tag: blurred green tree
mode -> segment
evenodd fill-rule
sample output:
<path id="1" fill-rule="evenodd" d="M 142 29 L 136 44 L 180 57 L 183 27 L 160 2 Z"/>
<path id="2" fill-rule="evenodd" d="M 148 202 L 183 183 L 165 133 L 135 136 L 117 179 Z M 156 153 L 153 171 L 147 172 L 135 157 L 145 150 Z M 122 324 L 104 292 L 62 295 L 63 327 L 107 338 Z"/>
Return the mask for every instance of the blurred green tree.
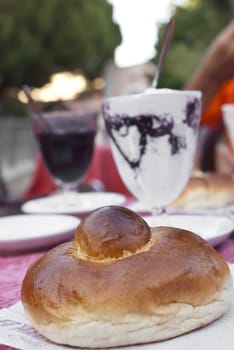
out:
<path id="1" fill-rule="evenodd" d="M 167 57 L 160 77 L 159 87 L 182 88 L 186 82 L 198 65 L 211 41 L 224 26 L 233 18 L 233 14 L 230 8 L 228 0 L 221 1 L 219 0 L 187 0 L 187 3 L 183 6 L 176 6 L 173 11 L 173 15 L 175 19 L 175 27 L 174 34 L 169 52 Z M 162 43 L 162 39 L 166 25 L 165 23 L 160 26 L 159 33 L 159 39 L 156 45 L 156 49 L 158 54 Z M 157 57 L 154 57 L 153 62 L 157 62 Z"/>
<path id="2" fill-rule="evenodd" d="M 61 0 L 0 0 L 0 87 L 1 91 L 7 87 L 20 86 L 24 83 L 34 86 L 38 86 L 46 82 L 52 73 L 65 70 L 82 70 L 88 78 L 92 78 L 100 74 L 107 61 L 113 57 L 114 48 L 120 44 L 121 38 L 119 27 L 112 21 L 112 6 L 105 0 L 71 0 L 67 1 Z"/>

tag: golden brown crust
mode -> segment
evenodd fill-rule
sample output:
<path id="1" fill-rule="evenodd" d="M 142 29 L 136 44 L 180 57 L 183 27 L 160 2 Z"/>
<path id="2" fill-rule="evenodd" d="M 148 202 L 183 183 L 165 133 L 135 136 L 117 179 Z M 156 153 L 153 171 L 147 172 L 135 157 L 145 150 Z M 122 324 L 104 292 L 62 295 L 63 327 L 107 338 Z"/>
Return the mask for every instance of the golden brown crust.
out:
<path id="1" fill-rule="evenodd" d="M 224 259 L 202 239 L 193 233 L 184 230 L 168 227 L 149 228 L 144 220 L 135 214 L 119 207 L 100 208 L 85 219 L 79 227 L 74 241 L 63 244 L 53 249 L 41 258 L 30 267 L 24 279 L 21 291 L 21 297 L 26 314 L 34 328 L 48 339 L 61 344 L 83 347 L 103 348 L 107 347 L 150 342 L 170 338 L 202 326 L 221 316 L 226 310 L 230 302 L 230 295 L 232 288 L 230 272 Z M 109 228 L 101 232 L 106 223 Z M 111 236 L 110 243 L 107 236 Z"/>
<path id="2" fill-rule="evenodd" d="M 117 259 L 108 259 L 96 262 L 91 258 L 77 258 L 77 252 L 73 243 L 66 243 L 53 249 L 31 266 L 27 273 L 23 282 L 21 296 L 23 304 L 34 320 L 39 323 L 46 324 L 59 321 L 67 321 L 85 310 L 96 317 L 104 317 L 104 315 L 123 315 L 131 313 L 151 314 L 157 306 L 173 303 L 184 303 L 196 306 L 209 303 L 222 289 L 225 283 L 230 276 L 228 266 L 222 257 L 202 239 L 193 233 L 184 230 L 167 227 L 158 227 L 152 229 L 151 243 L 146 250 Z"/>
<path id="3" fill-rule="evenodd" d="M 234 203 L 234 182 L 233 178 L 229 176 L 224 174 L 210 173 L 199 173 L 198 175 L 194 175 L 189 181 L 187 186 L 178 198 L 173 202 L 172 207 L 185 208 L 214 208 Z"/>

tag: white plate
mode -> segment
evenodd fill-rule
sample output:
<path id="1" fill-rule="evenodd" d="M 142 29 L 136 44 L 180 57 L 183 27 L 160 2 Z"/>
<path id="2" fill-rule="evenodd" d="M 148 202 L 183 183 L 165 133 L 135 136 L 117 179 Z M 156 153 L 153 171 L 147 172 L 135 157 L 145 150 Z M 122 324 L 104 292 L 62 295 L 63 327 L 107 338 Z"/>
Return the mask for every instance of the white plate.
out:
<path id="1" fill-rule="evenodd" d="M 0 218 L 0 254 L 6 254 L 12 252 L 24 251 L 43 248 L 51 246 L 65 241 L 72 238 L 80 221 L 78 218 L 66 215 L 14 215 L 11 216 Z"/>
<path id="2" fill-rule="evenodd" d="M 201 214 L 203 215 L 196 214 L 192 215 L 188 214 L 169 215 L 162 215 L 161 217 L 155 218 L 151 216 L 144 216 L 144 218 L 150 226 L 169 226 L 176 227 L 188 230 L 193 232 L 199 235 L 204 239 L 208 241 L 211 245 L 215 246 L 227 239 L 234 229 L 234 220 L 225 216 L 213 215 L 209 215 Z"/>
<path id="3" fill-rule="evenodd" d="M 72 214 L 86 213 L 90 211 L 94 210 L 100 207 L 108 205 L 120 205 L 124 203 L 126 199 L 124 195 L 116 193 L 108 192 L 91 192 L 83 193 L 72 192 L 68 193 L 62 194 L 57 194 L 37 199 L 31 200 L 23 204 L 21 208 L 23 212 L 28 213 L 34 214 L 41 213 L 53 213 Z"/>
<path id="4" fill-rule="evenodd" d="M 229 214 L 234 214 L 234 205 L 230 204 L 225 206 L 213 208 L 201 208 L 203 209 L 195 208 L 176 208 L 171 207 L 167 208 L 167 212 L 171 214 L 201 214 L 216 215 L 216 214 L 223 215 L 231 213 Z M 146 203 L 142 201 L 135 200 L 133 201 L 127 205 L 128 208 L 136 212 L 141 213 L 150 213 L 152 212 L 152 208 Z"/>

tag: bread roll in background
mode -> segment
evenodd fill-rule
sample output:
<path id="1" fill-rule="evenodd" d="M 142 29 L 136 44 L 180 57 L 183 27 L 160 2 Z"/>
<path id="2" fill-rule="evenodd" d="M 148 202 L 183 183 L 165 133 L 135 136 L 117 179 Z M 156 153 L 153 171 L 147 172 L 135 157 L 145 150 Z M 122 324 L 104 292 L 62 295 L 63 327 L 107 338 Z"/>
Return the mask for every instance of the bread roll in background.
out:
<path id="1" fill-rule="evenodd" d="M 171 207 L 175 208 L 196 209 L 200 209 L 217 208 L 229 205 L 234 203 L 234 182 L 233 178 L 225 174 L 209 173 L 195 172 L 189 181 L 186 187 L 180 196 L 172 203 Z"/>
<path id="2" fill-rule="evenodd" d="M 150 228 L 142 218 L 126 208 L 111 206 L 97 209 L 86 217 L 78 226 L 74 241 L 59 245 L 43 256 L 28 269 L 22 285 L 21 297 L 27 317 L 34 328 L 48 339 L 56 343 L 89 348 L 102 348 L 159 341 L 174 337 L 205 325 L 220 317 L 227 309 L 230 302 L 232 287 L 232 280 L 228 266 L 223 258 L 205 241 L 195 234 L 184 230 L 170 227 L 160 227 Z"/>

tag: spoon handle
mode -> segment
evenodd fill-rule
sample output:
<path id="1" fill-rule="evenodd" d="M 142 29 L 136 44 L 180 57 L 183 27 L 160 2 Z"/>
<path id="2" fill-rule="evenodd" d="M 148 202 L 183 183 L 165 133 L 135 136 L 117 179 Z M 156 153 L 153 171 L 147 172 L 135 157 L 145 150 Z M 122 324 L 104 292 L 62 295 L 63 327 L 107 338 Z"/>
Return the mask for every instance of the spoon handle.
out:
<path id="1" fill-rule="evenodd" d="M 31 94 L 30 88 L 26 85 L 25 84 L 22 88 L 28 100 L 28 103 L 32 112 L 36 114 L 39 118 L 47 131 L 52 129 L 50 125 L 47 121 L 43 116 L 40 110 L 37 106 L 36 103 L 33 98 Z"/>
<path id="2" fill-rule="evenodd" d="M 167 26 L 164 38 L 163 39 L 163 43 L 159 57 L 156 73 L 151 85 L 152 88 L 157 88 L 158 83 L 160 74 L 170 45 L 174 30 L 175 21 L 174 18 L 171 18 L 167 25 Z"/>

